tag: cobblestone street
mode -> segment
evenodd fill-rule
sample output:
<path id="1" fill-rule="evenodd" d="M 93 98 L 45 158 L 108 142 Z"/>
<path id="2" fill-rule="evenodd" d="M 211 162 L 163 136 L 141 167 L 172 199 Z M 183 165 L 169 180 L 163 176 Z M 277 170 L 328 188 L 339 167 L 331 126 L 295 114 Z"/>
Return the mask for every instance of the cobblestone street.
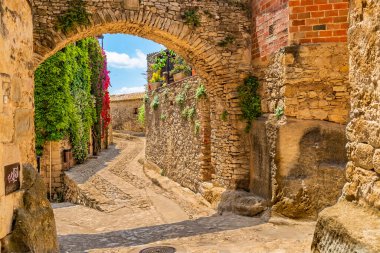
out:
<path id="1" fill-rule="evenodd" d="M 260 253 L 272 252 L 277 253 L 286 253 L 309 252 L 313 231 L 315 226 L 315 222 L 299 222 L 278 218 L 272 218 L 266 223 L 263 218 L 251 218 L 227 214 L 221 216 L 215 213 L 201 197 L 182 187 L 178 184 L 152 171 L 145 171 L 141 162 L 144 157 L 145 141 L 144 137 L 129 137 L 125 134 L 117 133 L 114 140 L 117 146 L 112 146 L 97 159 L 92 159 L 81 165 L 75 167 L 66 174 L 75 182 L 84 194 L 96 203 L 96 209 L 66 203 L 54 204 L 54 209 L 59 237 L 61 252 L 129 252 L 134 253 L 151 246 L 157 246 L 168 245 L 176 248 L 177 252 L 196 253 Z"/>

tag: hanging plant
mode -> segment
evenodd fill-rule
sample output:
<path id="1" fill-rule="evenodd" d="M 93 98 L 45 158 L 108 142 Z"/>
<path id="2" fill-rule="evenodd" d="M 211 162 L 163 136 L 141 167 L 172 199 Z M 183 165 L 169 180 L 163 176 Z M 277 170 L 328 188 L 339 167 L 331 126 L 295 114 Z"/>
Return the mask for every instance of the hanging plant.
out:
<path id="1" fill-rule="evenodd" d="M 238 94 L 240 101 L 240 105 L 242 113 L 242 118 L 247 121 L 246 132 L 249 132 L 252 124 L 253 120 L 261 116 L 261 101 L 257 91 L 259 86 L 258 78 L 253 76 L 249 76 L 244 80 L 244 84 L 238 87 Z"/>
<path id="2" fill-rule="evenodd" d="M 90 24 L 89 16 L 88 12 L 86 10 L 85 5 L 83 0 L 72 0 L 70 3 L 69 8 L 65 13 L 58 17 L 57 29 L 61 31 L 66 34 L 72 30 L 75 26 L 86 25 Z"/>

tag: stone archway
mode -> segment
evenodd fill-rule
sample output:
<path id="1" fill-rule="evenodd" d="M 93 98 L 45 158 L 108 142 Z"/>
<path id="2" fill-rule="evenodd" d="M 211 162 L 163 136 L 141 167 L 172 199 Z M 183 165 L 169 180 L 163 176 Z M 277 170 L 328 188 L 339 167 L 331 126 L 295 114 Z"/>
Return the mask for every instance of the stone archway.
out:
<path id="1" fill-rule="evenodd" d="M 152 0 L 139 2 L 135 1 L 84 1 L 85 7 L 89 15 L 90 23 L 87 27 L 82 26 L 76 27 L 70 33 L 66 34 L 57 30 L 57 18 L 67 11 L 72 1 L 68 0 L 57 3 L 49 1 L 35 0 L 32 4 L 33 8 L 34 30 L 34 67 L 62 48 L 67 44 L 86 37 L 107 33 L 122 33 L 134 35 L 158 42 L 175 51 L 181 55 L 194 66 L 200 76 L 206 80 L 211 106 L 211 165 L 216 172 L 218 184 L 231 188 L 247 187 L 249 170 L 245 151 L 240 138 L 229 139 L 229 135 L 240 136 L 243 128 L 239 122 L 237 116 L 240 112 L 236 97 L 230 95 L 248 74 L 251 69 L 251 41 L 250 30 L 251 22 L 247 5 L 249 1 L 208 1 L 207 3 L 195 1 L 169 1 L 159 4 Z M 200 19 L 199 28 L 185 23 L 184 13 L 188 10 L 194 10 Z M 226 109 L 231 116 L 229 121 L 222 121 L 219 116 Z"/>

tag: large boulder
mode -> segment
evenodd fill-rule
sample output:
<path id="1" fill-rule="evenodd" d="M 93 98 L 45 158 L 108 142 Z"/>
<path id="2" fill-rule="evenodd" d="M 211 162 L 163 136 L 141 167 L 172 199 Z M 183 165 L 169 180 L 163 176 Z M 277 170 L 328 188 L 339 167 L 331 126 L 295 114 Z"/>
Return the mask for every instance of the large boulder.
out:
<path id="1" fill-rule="evenodd" d="M 56 227 L 55 223 L 53 210 L 48 200 L 44 183 L 33 167 L 30 165 L 23 165 L 23 179 L 22 190 L 24 191 L 23 202 L 19 209 L 15 209 L 14 220 L 14 227 L 12 233 L 3 239 L 1 243 L 2 247 L 1 252 L 6 253 L 11 253 L 15 252 L 20 253 L 26 252 L 39 253 L 54 253 L 59 251 L 58 247 Z"/>

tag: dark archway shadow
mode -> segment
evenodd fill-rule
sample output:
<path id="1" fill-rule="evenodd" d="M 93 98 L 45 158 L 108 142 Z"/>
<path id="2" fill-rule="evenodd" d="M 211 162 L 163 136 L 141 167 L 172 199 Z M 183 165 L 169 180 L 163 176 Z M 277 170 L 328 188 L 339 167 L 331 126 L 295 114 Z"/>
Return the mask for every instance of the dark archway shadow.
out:
<path id="1" fill-rule="evenodd" d="M 225 215 L 215 215 L 207 217 L 203 217 L 195 220 L 188 220 L 176 223 L 159 225 L 122 230 L 96 234 L 75 234 L 59 236 L 60 248 L 61 252 L 84 252 L 88 250 L 100 248 L 108 248 L 129 247 L 143 245 L 164 240 L 189 237 L 193 236 L 233 230 L 255 226 L 265 223 L 264 219 L 258 218 L 252 218 L 227 214 Z"/>

